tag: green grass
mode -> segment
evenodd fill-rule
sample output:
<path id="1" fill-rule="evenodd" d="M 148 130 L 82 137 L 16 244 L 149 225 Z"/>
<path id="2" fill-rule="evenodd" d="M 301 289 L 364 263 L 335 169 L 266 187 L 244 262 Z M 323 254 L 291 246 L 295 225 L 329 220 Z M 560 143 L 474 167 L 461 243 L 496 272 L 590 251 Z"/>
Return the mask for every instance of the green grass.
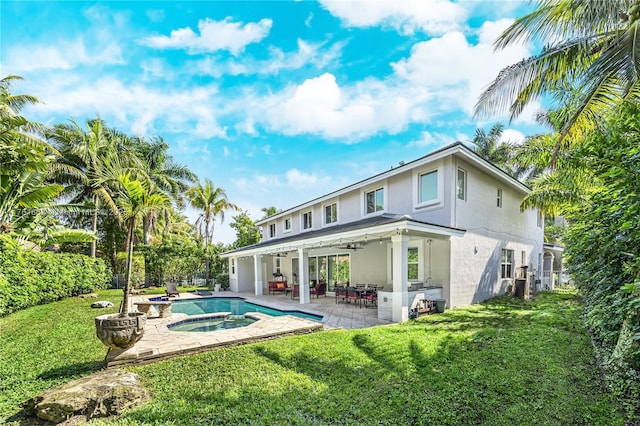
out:
<path id="1" fill-rule="evenodd" d="M 139 425 L 267 424 L 440 425 L 482 424 L 487 425 L 537 424 L 542 425 L 623 425 L 623 420 L 612 397 L 605 391 L 589 340 L 579 321 L 580 306 L 571 294 L 543 294 L 532 302 L 503 298 L 402 324 L 350 331 L 338 330 L 285 338 L 178 358 L 131 369 L 139 374 L 143 382 L 154 395 L 154 401 L 117 419 L 94 421 L 93 424 Z M 0 396 L 0 410 L 15 413 L 19 401 L 57 383 L 46 375 L 23 372 L 33 367 L 19 358 L 35 360 L 37 356 L 24 354 L 28 347 L 22 342 L 22 350 L 6 360 L 14 365 L 1 374 L 9 374 L 14 387 L 22 386 L 23 398 Z M 94 337 L 90 348 L 78 349 L 84 361 L 76 360 L 77 355 L 50 354 L 51 358 L 59 364 L 54 371 L 63 373 L 63 381 L 96 369 L 96 350 Z M 21 321 L 36 324 L 35 314 L 24 311 Z M 25 374 L 36 380 L 36 385 L 11 378 Z M 83 366 L 69 375 L 64 363 Z M 87 330 L 77 334 L 77 340 L 87 340 Z M 78 301 L 64 301 L 70 311 Z M 0 319 L 0 327 L 8 320 L 15 321 L 14 316 Z M 78 329 L 80 325 L 68 325 L 67 330 Z"/>

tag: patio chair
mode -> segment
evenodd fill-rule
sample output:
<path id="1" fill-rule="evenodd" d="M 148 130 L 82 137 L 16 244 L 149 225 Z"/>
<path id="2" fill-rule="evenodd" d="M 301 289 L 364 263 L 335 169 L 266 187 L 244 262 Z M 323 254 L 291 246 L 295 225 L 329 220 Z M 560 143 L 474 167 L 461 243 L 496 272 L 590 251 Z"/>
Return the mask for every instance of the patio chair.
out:
<path id="1" fill-rule="evenodd" d="M 346 287 L 340 286 L 339 286 L 335 288 L 336 303 L 344 303 L 347 299 L 347 291 Z"/>
<path id="2" fill-rule="evenodd" d="M 299 288 L 300 288 L 299 284 L 295 284 L 292 289 L 291 294 L 292 299 L 299 298 Z"/>
<path id="3" fill-rule="evenodd" d="M 364 294 L 363 298 L 365 302 L 365 308 L 372 307 L 377 307 L 377 305 L 378 295 L 376 290 L 369 290 Z"/>
<path id="4" fill-rule="evenodd" d="M 321 283 L 315 285 L 310 291 L 311 294 L 315 294 L 318 299 L 319 295 L 324 295 L 326 298 L 326 288 L 327 284 L 325 282 L 321 282 Z"/>
<path id="5" fill-rule="evenodd" d="M 352 301 L 351 300 L 360 302 L 359 303 L 361 308 L 361 292 L 356 289 L 357 288 L 351 287 L 347 287 L 347 299 L 350 303 Z"/>
<path id="6" fill-rule="evenodd" d="M 167 296 L 170 297 L 179 297 L 180 295 L 179 291 L 178 291 L 175 283 L 173 282 L 167 282 L 165 291 Z"/>

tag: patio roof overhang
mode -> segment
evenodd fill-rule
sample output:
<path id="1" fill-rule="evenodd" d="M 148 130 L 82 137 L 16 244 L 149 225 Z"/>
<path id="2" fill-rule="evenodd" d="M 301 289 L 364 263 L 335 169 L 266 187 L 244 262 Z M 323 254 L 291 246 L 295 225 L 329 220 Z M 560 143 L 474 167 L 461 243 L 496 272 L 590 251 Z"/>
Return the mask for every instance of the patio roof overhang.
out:
<path id="1" fill-rule="evenodd" d="M 257 244 L 222 253 L 222 258 L 259 255 L 268 255 L 302 249 L 324 248 L 351 243 L 355 243 L 379 239 L 386 239 L 400 234 L 419 236 L 449 238 L 453 236 L 463 236 L 466 231 L 462 229 L 433 224 L 416 220 L 407 215 L 400 215 L 382 214 L 382 215 L 342 225 L 336 225 L 317 230 L 305 232 L 281 238 L 261 242 Z"/>

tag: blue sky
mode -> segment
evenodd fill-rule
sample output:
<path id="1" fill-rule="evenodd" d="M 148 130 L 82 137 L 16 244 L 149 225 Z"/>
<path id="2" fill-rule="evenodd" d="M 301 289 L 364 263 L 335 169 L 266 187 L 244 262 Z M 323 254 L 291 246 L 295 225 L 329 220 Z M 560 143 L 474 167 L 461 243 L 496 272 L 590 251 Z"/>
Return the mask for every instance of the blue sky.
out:
<path id="1" fill-rule="evenodd" d="M 455 140 L 469 142 L 478 126 L 487 129 L 497 121 L 507 124 L 506 138 L 514 141 L 540 131 L 533 118 L 541 106 L 535 103 L 509 125 L 505 115 L 476 120 L 471 112 L 479 94 L 500 69 L 534 53 L 534 45 L 520 45 L 495 53 L 491 44 L 504 28 L 530 8 L 528 1 L 371 0 L 367 1 L 197 1 L 191 2 L 145 1 L 65 2 L 1 0 L 0 7 L 0 75 L 17 74 L 26 79 L 13 87 L 13 93 L 30 93 L 44 102 L 25 111 L 27 118 L 51 125 L 73 119 L 81 123 L 98 115 L 109 125 L 132 135 L 162 136 L 171 146 L 170 153 L 202 178 L 209 178 L 256 221 L 262 216 L 260 209 L 269 206 L 285 209 L 426 154 Z M 233 242 L 230 213 L 223 224 L 216 224 L 215 241 Z"/>

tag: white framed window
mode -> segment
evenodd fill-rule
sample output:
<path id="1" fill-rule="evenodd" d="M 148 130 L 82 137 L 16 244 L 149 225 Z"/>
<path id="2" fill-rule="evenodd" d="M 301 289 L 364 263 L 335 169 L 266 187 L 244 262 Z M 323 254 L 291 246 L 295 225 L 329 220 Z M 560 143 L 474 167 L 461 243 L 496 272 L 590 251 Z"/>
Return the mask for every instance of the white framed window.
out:
<path id="1" fill-rule="evenodd" d="M 311 229 L 313 225 L 312 220 L 312 213 L 310 210 L 309 212 L 303 213 L 302 216 L 302 229 Z"/>
<path id="2" fill-rule="evenodd" d="M 277 257 L 273 257 L 273 268 L 274 274 L 281 274 L 281 258 L 276 256 Z"/>
<path id="3" fill-rule="evenodd" d="M 507 249 L 502 249 L 501 270 L 501 278 L 505 279 L 508 278 L 513 278 L 513 265 L 514 251 Z"/>
<path id="4" fill-rule="evenodd" d="M 332 223 L 337 223 L 338 218 L 337 215 L 337 203 L 333 203 L 324 206 L 324 221 L 325 225 L 334 224 Z"/>
<path id="5" fill-rule="evenodd" d="M 419 204 L 429 203 L 433 201 L 438 200 L 438 170 L 434 170 L 419 175 L 419 181 L 418 188 L 419 186 L 418 200 Z"/>
<path id="6" fill-rule="evenodd" d="M 231 274 L 234 275 L 235 275 L 235 269 L 236 271 L 235 262 L 235 258 L 231 258 Z"/>
<path id="7" fill-rule="evenodd" d="M 379 188 L 377 189 L 366 192 L 365 193 L 364 201 L 365 205 L 365 214 L 371 214 L 385 210 L 384 188 Z"/>
<path id="8" fill-rule="evenodd" d="M 537 227 L 540 227 L 540 229 L 543 225 L 543 216 L 541 211 L 539 210 L 537 210 Z"/>
<path id="9" fill-rule="evenodd" d="M 503 196 L 502 189 L 498 188 L 497 189 L 497 193 L 496 203 L 497 207 L 502 208 L 503 202 Z"/>
<path id="10" fill-rule="evenodd" d="M 527 266 L 526 257 L 526 251 L 522 250 L 524 251 L 521 251 L 521 266 Z"/>
<path id="11" fill-rule="evenodd" d="M 269 227 L 269 237 L 272 238 L 276 237 L 276 224 L 270 224 Z"/>
<path id="12" fill-rule="evenodd" d="M 407 279 L 410 281 L 414 281 L 418 280 L 419 274 L 419 251 L 417 247 L 409 247 L 407 254 Z"/>
<path id="13" fill-rule="evenodd" d="M 287 217 L 289 218 L 285 218 L 283 224 L 283 232 L 290 232 L 292 223 L 291 221 L 291 217 Z"/>
<path id="14" fill-rule="evenodd" d="M 461 169 L 457 169 L 457 198 L 460 200 L 466 201 L 467 197 L 467 172 Z"/>

